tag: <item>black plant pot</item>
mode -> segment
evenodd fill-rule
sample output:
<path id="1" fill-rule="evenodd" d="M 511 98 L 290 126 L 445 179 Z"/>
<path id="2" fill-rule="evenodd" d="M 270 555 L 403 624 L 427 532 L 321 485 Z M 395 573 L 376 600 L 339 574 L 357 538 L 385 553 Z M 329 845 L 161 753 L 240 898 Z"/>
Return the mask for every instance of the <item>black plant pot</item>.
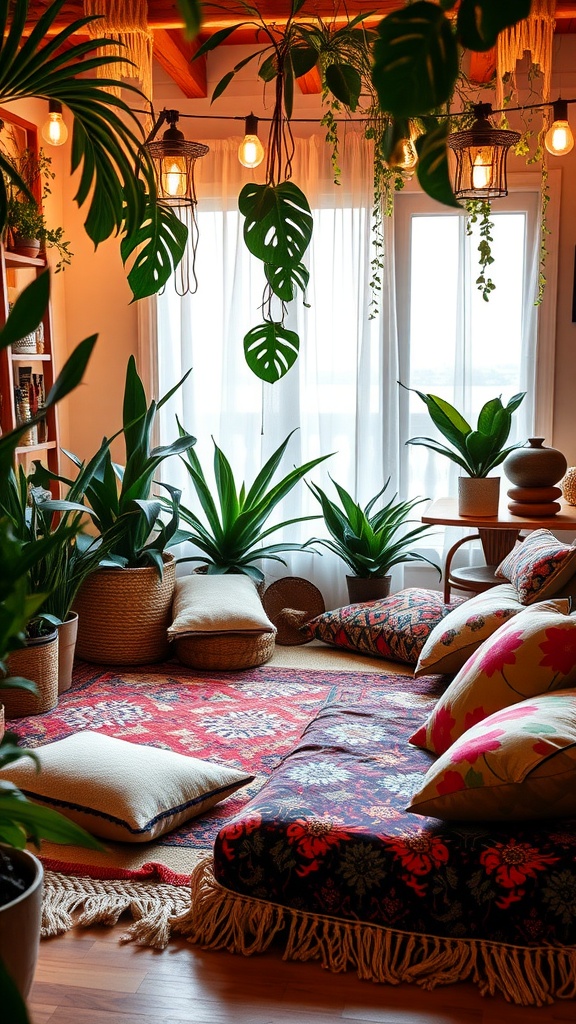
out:
<path id="1" fill-rule="evenodd" d="M 370 577 L 366 578 L 355 576 L 346 576 L 349 599 L 350 603 L 364 603 L 383 599 L 389 596 L 391 581 L 391 575 L 381 577 Z"/>
<path id="2" fill-rule="evenodd" d="M 42 892 L 43 870 L 41 862 L 30 852 L 0 845 L 0 856 L 10 864 L 17 879 L 21 880 L 23 887 L 21 892 L 10 898 L 8 903 L 0 904 L 0 958 L 24 999 L 27 997 L 32 984 L 38 953 L 40 934 L 42 907 Z"/>

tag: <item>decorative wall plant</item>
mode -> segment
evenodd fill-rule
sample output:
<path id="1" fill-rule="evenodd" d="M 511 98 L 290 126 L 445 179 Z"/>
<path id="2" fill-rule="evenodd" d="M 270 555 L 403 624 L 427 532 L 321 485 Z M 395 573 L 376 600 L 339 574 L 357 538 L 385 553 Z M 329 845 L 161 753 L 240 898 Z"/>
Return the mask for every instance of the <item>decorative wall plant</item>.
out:
<path id="1" fill-rule="evenodd" d="M 375 33 L 362 24 L 375 12 L 364 12 L 340 27 L 311 14 L 311 21 L 300 20 L 306 0 L 292 0 L 287 22 L 281 26 L 266 21 L 256 7 L 242 3 L 247 20 L 216 31 L 198 50 L 197 58 L 221 45 L 238 27 L 255 26 L 264 44 L 242 60 L 219 81 L 212 96 L 213 101 L 223 93 L 237 73 L 253 61 L 258 61 L 258 75 L 264 85 L 274 84 L 275 94 L 265 185 L 246 184 L 239 197 L 239 209 L 245 217 L 244 237 L 250 252 L 263 261 L 268 284 L 263 303 L 264 321 L 245 335 L 244 345 L 247 362 L 259 378 L 272 382 L 282 377 L 297 360 L 299 337 L 285 327 L 286 303 L 308 284 L 308 272 L 302 261 L 312 234 L 312 218 L 306 196 L 290 181 L 293 141 L 290 127 L 295 80 L 315 68 L 320 72 L 326 109 L 322 120 L 333 148 L 333 164 L 339 177 L 336 112 L 357 113 L 361 97 L 366 97 L 366 136 L 373 139 L 375 151 L 375 221 L 374 291 L 377 295 L 381 264 L 378 243 L 381 233 L 382 199 L 392 183 L 401 188 L 402 182 L 393 164 L 397 145 L 411 134 L 411 122 L 416 118 L 421 131 L 416 143 L 418 181 L 425 192 L 443 204 L 459 208 L 448 174 L 447 140 L 450 128 L 447 106 L 457 90 L 462 48 L 483 52 L 496 44 L 499 33 L 529 15 L 532 0 L 459 0 L 443 0 L 439 3 L 417 0 L 384 17 Z M 484 276 L 489 260 L 488 238 L 484 238 L 483 294 L 489 294 L 491 282 Z M 279 315 L 274 313 L 273 302 L 281 303 Z"/>

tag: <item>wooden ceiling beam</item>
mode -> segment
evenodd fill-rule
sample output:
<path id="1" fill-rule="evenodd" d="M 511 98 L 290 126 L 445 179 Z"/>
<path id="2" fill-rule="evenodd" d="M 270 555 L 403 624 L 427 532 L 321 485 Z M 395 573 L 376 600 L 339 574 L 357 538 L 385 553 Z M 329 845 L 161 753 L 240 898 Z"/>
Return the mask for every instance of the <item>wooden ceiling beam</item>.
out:
<path id="1" fill-rule="evenodd" d="M 164 70 L 188 99 L 206 98 L 207 94 L 207 83 L 206 56 L 201 57 L 195 61 L 191 60 L 201 44 L 197 41 L 189 42 L 184 39 L 182 33 L 174 29 L 167 30 L 157 29 L 154 34 L 153 56 Z"/>

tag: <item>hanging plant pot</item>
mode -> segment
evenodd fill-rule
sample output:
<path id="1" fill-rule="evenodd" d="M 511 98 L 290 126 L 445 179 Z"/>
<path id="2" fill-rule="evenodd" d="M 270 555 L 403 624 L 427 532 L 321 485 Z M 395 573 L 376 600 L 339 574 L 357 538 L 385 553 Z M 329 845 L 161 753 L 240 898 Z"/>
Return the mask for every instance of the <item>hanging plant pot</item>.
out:
<path id="1" fill-rule="evenodd" d="M 349 599 L 350 603 L 363 603 L 383 599 L 389 596 L 391 581 L 391 576 L 377 577 L 366 577 L 351 576 L 347 575 L 346 577 Z"/>
<path id="2" fill-rule="evenodd" d="M 171 623 L 171 613 L 175 579 L 175 560 L 173 556 L 164 556 L 164 572 L 161 580 L 154 566 L 136 568 L 99 569 L 87 578 L 79 591 L 73 608 L 79 615 L 76 655 L 83 660 L 104 664 L 144 664 L 161 661 L 169 655 L 167 630 Z"/>
<path id="3" fill-rule="evenodd" d="M 78 628 L 78 613 L 70 612 L 66 619 L 58 627 L 58 693 L 61 694 L 70 688 L 72 680 L 72 675 Z"/>
<path id="4" fill-rule="evenodd" d="M 500 477 L 458 477 L 458 513 L 462 516 L 486 517 L 497 516 L 499 504 Z"/>
<path id="5" fill-rule="evenodd" d="M 12 676 L 18 676 L 34 681 L 38 690 L 37 694 L 18 689 L 0 689 L 0 702 L 4 704 L 6 719 L 41 714 L 55 707 L 58 701 L 58 632 L 56 628 L 51 634 L 27 639 L 25 647 L 11 652 L 7 660 L 8 674 Z"/>
<path id="6" fill-rule="evenodd" d="M 30 991 L 37 961 L 41 925 L 43 868 L 38 858 L 28 851 L 0 844 L 0 958 L 24 1000 Z M 13 878 L 20 883 L 21 891 L 8 880 Z M 10 898 L 12 890 L 17 894 Z"/>

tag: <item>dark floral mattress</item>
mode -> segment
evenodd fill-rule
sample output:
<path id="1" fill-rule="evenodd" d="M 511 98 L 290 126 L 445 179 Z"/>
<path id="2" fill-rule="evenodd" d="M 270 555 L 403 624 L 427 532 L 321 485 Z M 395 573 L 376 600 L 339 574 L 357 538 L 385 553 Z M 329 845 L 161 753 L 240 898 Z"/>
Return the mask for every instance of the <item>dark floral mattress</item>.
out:
<path id="1" fill-rule="evenodd" d="M 421 725 L 439 695 L 440 677 L 386 676 L 374 687 L 339 685 L 305 731 L 294 750 L 286 756 L 257 795 L 219 831 L 214 852 L 216 879 L 232 891 L 302 911 L 379 925 L 396 930 L 466 939 L 485 939 L 517 945 L 572 945 L 576 943 L 576 819 L 513 823 L 450 823 L 405 812 L 405 805 L 434 756 L 409 744 L 408 737 Z"/>

